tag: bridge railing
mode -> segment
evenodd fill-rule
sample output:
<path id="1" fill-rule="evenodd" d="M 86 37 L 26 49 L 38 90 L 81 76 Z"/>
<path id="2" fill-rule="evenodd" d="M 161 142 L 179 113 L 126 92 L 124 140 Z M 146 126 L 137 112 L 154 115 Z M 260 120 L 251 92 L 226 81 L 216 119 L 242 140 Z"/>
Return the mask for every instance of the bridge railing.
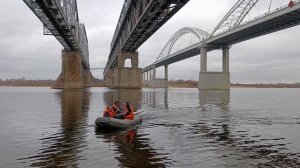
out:
<path id="1" fill-rule="evenodd" d="M 61 43 L 65 50 L 75 51 L 78 50 L 82 51 L 83 61 L 86 68 L 88 68 L 89 64 L 88 42 L 85 28 L 83 24 L 79 23 L 78 13 L 77 6 L 77 0 L 38 0 L 40 1 L 34 0 L 23 0 L 27 5 L 33 12 L 41 21 L 44 27 L 44 35 L 53 35 Z"/>
<path id="2" fill-rule="evenodd" d="M 281 7 L 275 9 L 271 11 L 265 13 L 252 19 L 242 23 L 240 26 L 244 25 L 251 22 L 264 17 L 270 15 L 283 9 L 285 9 L 289 7 L 288 3 L 287 5 L 285 5 Z M 293 1 L 295 5 L 299 3 L 300 3 L 300 0 L 295 0 Z"/>
<path id="3" fill-rule="evenodd" d="M 290 7 L 289 6 L 288 4 L 283 6 L 282 6 L 273 10 L 267 12 L 263 14 L 253 18 L 247 21 L 241 23 L 238 27 L 242 26 L 254 21 L 264 17 L 275 13 L 279 11 Z M 217 33 L 211 37 L 214 37 L 229 31 L 232 29 L 228 30 L 222 31 L 218 33 Z M 293 3 L 294 1 L 294 5 L 299 4 L 300 2 L 300 0 L 294 0 Z"/>
<path id="4" fill-rule="evenodd" d="M 89 53 L 88 44 L 88 40 L 85 27 L 83 23 L 79 24 L 79 48 L 82 52 L 83 57 L 87 67 L 85 68 L 89 68 Z"/>
<path id="5" fill-rule="evenodd" d="M 112 50 L 114 44 L 115 44 L 117 37 L 118 35 L 119 37 L 119 33 L 122 25 L 125 20 L 124 17 L 125 17 L 127 13 L 132 0 L 126 0 L 124 3 L 121 13 L 121 14 L 118 21 L 114 34 L 112 41 L 110 46 Z"/>

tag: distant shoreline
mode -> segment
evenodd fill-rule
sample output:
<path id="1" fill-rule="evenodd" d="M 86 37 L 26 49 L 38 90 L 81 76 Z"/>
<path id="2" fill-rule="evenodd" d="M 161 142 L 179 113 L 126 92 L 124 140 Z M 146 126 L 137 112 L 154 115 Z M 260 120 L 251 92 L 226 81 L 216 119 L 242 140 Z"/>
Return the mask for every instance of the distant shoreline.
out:
<path id="1" fill-rule="evenodd" d="M 0 87 L 51 87 L 54 82 L 54 80 L 35 80 L 15 79 L 0 80 Z M 232 83 L 230 84 L 231 88 L 300 88 L 300 83 L 275 83 L 277 84 L 269 83 L 262 83 L 246 84 L 236 83 Z M 173 80 L 169 81 L 169 87 L 186 88 L 197 88 L 198 86 L 198 81 L 192 80 Z M 105 87 L 104 84 L 103 80 L 99 80 L 97 83 L 93 84 L 92 88 L 93 87 Z"/>

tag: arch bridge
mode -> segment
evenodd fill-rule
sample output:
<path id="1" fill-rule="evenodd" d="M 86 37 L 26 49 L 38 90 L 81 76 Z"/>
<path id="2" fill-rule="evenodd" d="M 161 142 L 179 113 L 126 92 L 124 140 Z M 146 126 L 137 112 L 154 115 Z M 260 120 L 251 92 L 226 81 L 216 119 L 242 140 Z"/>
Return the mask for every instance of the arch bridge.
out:
<path id="1" fill-rule="evenodd" d="M 219 23 L 212 32 L 209 33 L 196 28 L 183 28 L 179 30 L 171 37 L 162 50 L 154 63 L 142 69 L 143 84 L 152 87 L 167 87 L 168 79 L 168 65 L 201 54 L 199 81 L 198 89 L 230 89 L 229 57 L 229 51 L 231 46 L 235 44 L 261 36 L 272 33 L 295 26 L 300 25 L 300 1 L 287 0 L 285 4 L 281 1 L 276 3 L 272 0 L 268 0 L 268 6 L 264 9 L 260 6 L 264 0 L 238 0 Z M 223 50 L 222 55 L 222 72 L 207 72 L 207 52 L 218 49 Z M 156 79 L 156 67 L 165 66 L 165 79 Z M 252 18 L 250 16 L 254 10 L 261 7 L 264 13 Z M 190 36 L 188 41 L 181 40 L 185 34 L 191 34 L 194 36 Z M 179 49 L 174 49 L 176 42 L 178 46 L 184 46 Z M 251 19 L 245 19 L 249 17 Z"/>

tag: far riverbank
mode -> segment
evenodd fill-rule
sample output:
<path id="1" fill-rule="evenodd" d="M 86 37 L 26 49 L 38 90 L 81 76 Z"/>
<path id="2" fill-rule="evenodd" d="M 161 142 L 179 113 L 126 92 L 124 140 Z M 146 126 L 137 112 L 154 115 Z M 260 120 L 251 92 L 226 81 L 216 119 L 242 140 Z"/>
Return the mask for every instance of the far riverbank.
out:
<path id="1" fill-rule="evenodd" d="M 36 80 L 16 79 L 11 79 L 1 80 L 0 78 L 0 86 L 22 87 L 51 87 L 51 86 L 54 82 L 54 80 Z M 246 84 L 236 83 L 232 83 L 230 84 L 232 88 L 300 88 L 300 83 L 260 83 Z M 184 88 L 197 88 L 198 86 L 198 81 L 192 80 L 170 80 L 169 83 L 169 87 Z M 105 87 L 103 80 L 98 80 L 97 82 L 92 85 L 92 87 Z"/>

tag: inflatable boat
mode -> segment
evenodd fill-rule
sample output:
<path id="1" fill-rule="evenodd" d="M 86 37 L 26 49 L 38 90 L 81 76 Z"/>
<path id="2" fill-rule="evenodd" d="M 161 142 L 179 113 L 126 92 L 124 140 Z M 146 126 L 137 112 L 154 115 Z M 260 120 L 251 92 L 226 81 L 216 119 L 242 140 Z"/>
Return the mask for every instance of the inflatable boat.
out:
<path id="1" fill-rule="evenodd" d="M 127 128 L 138 124 L 142 122 L 142 117 L 135 115 L 133 119 L 120 119 L 108 117 L 98 117 L 95 121 L 95 131 L 103 131 L 114 130 L 118 130 L 127 129 Z"/>

